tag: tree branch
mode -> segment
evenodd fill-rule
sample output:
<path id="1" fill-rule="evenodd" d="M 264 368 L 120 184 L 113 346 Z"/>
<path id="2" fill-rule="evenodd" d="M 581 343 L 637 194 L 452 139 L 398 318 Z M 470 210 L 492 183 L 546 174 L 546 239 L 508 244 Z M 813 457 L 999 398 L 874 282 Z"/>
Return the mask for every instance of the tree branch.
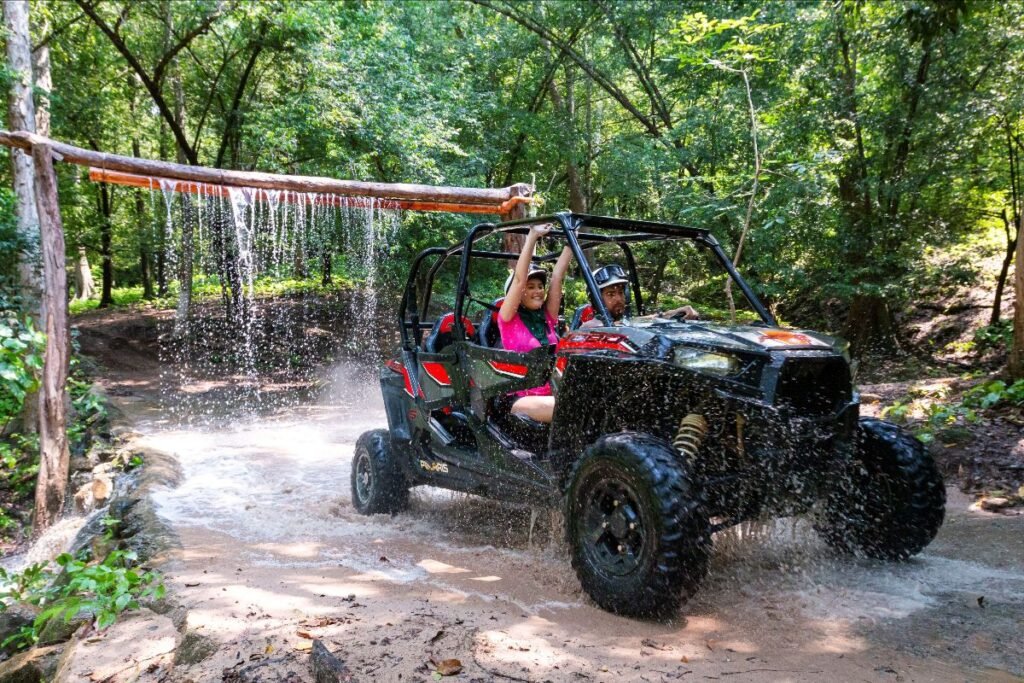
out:
<path id="1" fill-rule="evenodd" d="M 128 48 L 121 36 L 108 25 L 98 13 L 95 6 L 88 3 L 84 0 L 74 0 L 93 22 L 108 38 L 112 44 L 122 55 L 142 81 L 165 121 L 167 122 L 180 148 L 190 163 L 194 165 L 198 163 L 195 152 L 173 114 L 165 99 L 160 91 L 159 84 L 150 77 L 138 59 Z"/>
<path id="2" fill-rule="evenodd" d="M 474 3 L 503 15 L 527 29 L 556 47 L 579 65 L 584 72 L 615 99 L 622 106 L 655 138 L 661 138 L 662 132 L 655 121 L 643 114 L 625 93 L 591 63 L 585 59 L 575 50 L 542 25 L 527 17 L 517 13 L 507 8 L 495 5 L 491 0 L 469 0 Z"/>
<path id="3" fill-rule="evenodd" d="M 217 20 L 223 13 L 222 7 L 218 5 L 218 8 L 204 19 L 200 24 L 187 33 L 163 55 L 155 67 L 153 79 L 158 85 L 162 82 L 166 69 L 179 52 L 190 44 L 194 39 L 208 31 L 213 22 Z"/>
<path id="4" fill-rule="evenodd" d="M 265 21 L 261 21 L 257 39 L 251 43 L 253 50 L 243 72 L 235 91 L 230 111 L 228 112 L 224 130 L 214 166 L 218 168 L 222 165 L 224 156 L 230 139 L 240 124 L 238 110 L 248 82 L 256 62 L 264 47 L 263 39 L 269 26 Z"/>
<path id="5" fill-rule="evenodd" d="M 651 77 L 635 47 L 622 29 L 622 24 L 617 21 L 611 8 L 603 1 L 599 1 L 599 5 L 608 20 L 619 43 L 625 52 L 631 69 L 638 78 L 650 101 L 653 109 L 660 117 L 666 128 L 671 128 L 673 124 L 671 116 L 661 93 Z"/>

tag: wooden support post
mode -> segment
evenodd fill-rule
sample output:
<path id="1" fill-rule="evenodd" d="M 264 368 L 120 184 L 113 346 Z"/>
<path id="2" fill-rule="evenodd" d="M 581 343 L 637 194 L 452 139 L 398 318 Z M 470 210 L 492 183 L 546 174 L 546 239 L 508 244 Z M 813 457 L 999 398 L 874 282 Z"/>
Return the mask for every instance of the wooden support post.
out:
<path id="1" fill-rule="evenodd" d="M 527 217 L 529 206 L 528 198 L 533 195 L 533 187 L 525 184 L 518 184 L 510 187 L 510 203 L 502 207 L 504 210 L 500 217 L 503 222 Z M 503 250 L 511 253 L 519 253 L 525 243 L 525 235 L 506 233 L 503 240 Z M 516 261 L 509 261 L 509 267 L 514 269 Z"/>
<path id="2" fill-rule="evenodd" d="M 66 429 L 65 391 L 69 369 L 69 340 L 65 243 L 58 199 L 57 180 L 53 164 L 53 150 L 47 143 L 32 146 L 32 155 L 35 165 L 35 189 L 40 225 L 44 285 L 43 290 L 46 342 L 42 378 L 39 395 L 40 417 L 40 461 L 35 500 L 34 530 L 38 533 L 51 525 L 61 514 L 65 501 L 69 471 L 69 450 Z"/>

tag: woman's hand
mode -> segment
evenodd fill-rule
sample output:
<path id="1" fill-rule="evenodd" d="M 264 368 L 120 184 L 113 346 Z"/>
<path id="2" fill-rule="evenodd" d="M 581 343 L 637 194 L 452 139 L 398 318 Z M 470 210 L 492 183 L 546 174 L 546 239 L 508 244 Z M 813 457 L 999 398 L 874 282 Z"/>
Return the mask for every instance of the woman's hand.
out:
<path id="1" fill-rule="evenodd" d="M 540 224 L 531 226 L 529 235 L 535 240 L 538 240 L 543 237 L 548 235 L 551 231 L 553 226 L 549 223 L 545 224 Z"/>

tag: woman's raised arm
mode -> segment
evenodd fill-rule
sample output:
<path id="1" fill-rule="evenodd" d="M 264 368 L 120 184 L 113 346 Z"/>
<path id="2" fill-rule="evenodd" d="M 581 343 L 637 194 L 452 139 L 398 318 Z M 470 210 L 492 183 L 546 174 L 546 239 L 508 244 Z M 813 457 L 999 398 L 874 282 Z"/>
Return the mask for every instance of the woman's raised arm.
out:
<path id="1" fill-rule="evenodd" d="M 499 315 L 504 322 L 510 322 L 518 310 L 527 281 L 531 262 L 536 244 L 539 239 L 550 232 L 551 228 L 549 224 L 531 226 L 516 264 L 512 283 L 499 310 Z"/>
<path id="2" fill-rule="evenodd" d="M 546 304 L 546 311 L 553 318 L 557 320 L 562 297 L 563 282 L 573 255 L 570 248 L 567 244 L 561 253 L 552 273 Z"/>

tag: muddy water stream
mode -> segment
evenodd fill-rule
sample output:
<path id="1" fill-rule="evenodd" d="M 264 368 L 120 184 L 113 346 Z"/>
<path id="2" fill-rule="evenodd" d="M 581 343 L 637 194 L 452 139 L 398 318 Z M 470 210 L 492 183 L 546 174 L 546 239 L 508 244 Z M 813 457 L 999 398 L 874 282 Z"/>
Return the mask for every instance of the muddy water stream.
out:
<path id="1" fill-rule="evenodd" d="M 530 508 L 509 508 L 475 498 L 431 490 L 416 490 L 411 511 L 397 516 L 360 517 L 349 504 L 349 468 L 354 442 L 363 430 L 386 425 L 378 390 L 342 371 L 318 399 L 280 414 L 255 417 L 242 406 L 222 401 L 205 424 L 176 425 L 158 404 L 143 396 L 118 399 L 139 434 L 138 447 L 172 455 L 184 470 L 181 486 L 156 493 L 159 511 L 181 538 L 182 552 L 164 568 L 169 589 L 188 610 L 188 628 L 217 642 L 217 651 L 204 661 L 176 668 L 176 680 L 219 680 L 226 672 L 250 672 L 250 680 L 312 680 L 306 660 L 311 636 L 323 639 L 362 681 L 427 681 L 432 675 L 427 659 L 459 659 L 465 670 L 456 680 L 601 681 L 726 680 L 1018 680 L 1024 669 L 1024 517 L 999 517 L 968 511 L 968 500 L 951 491 L 948 521 L 934 544 L 915 560 L 898 565 L 836 558 L 818 540 L 805 522 L 784 521 L 741 538 L 719 538 L 712 572 L 700 593 L 671 624 L 623 619 L 598 610 L 581 591 L 546 514 L 528 539 Z"/>

